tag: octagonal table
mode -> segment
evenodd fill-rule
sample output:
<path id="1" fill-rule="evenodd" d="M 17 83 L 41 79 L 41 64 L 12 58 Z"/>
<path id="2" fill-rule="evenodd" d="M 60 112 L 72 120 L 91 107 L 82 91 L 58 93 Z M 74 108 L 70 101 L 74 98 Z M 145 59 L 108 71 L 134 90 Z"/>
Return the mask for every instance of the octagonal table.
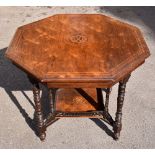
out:
<path id="1" fill-rule="evenodd" d="M 35 114 L 37 122 L 38 134 L 41 140 L 45 140 L 45 132 L 47 127 L 56 119 L 62 117 L 79 117 L 102 118 L 111 125 L 113 126 L 114 134 L 114 138 L 118 140 L 122 125 L 121 121 L 122 117 L 122 109 L 124 98 L 126 84 L 130 76 L 131 72 L 141 65 L 150 54 L 147 46 L 140 31 L 137 27 L 127 24 L 106 16 L 98 14 L 58 14 L 20 27 L 18 28 L 8 49 L 6 55 L 12 62 L 26 72 L 33 86 L 34 99 L 35 105 Z M 50 113 L 47 118 L 43 119 L 42 108 L 41 108 L 39 83 L 42 83 L 49 88 L 50 108 Z M 119 82 L 116 117 L 115 118 L 115 122 L 108 111 L 109 97 L 112 86 L 118 82 Z M 104 102 L 102 93 L 106 92 L 106 97 Z"/>

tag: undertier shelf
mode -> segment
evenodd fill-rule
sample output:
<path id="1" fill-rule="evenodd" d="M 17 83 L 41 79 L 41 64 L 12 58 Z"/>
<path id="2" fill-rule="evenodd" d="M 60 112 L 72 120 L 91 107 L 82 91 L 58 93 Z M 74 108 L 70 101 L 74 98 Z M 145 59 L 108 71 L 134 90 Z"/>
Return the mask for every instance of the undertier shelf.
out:
<path id="1" fill-rule="evenodd" d="M 103 107 L 102 95 L 101 91 L 97 91 L 94 87 L 94 89 L 91 88 L 83 89 L 77 88 L 79 89 L 60 89 L 57 91 L 56 98 L 56 117 L 102 117 Z"/>

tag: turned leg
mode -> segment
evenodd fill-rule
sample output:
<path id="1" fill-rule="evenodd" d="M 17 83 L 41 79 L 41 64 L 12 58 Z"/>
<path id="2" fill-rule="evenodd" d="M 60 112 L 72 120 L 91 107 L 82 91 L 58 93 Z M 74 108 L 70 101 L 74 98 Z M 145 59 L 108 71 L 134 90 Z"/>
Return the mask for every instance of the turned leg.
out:
<path id="1" fill-rule="evenodd" d="M 117 101 L 117 110 L 115 119 L 114 128 L 113 126 L 114 132 L 114 138 L 117 140 L 119 138 L 121 129 L 122 129 L 122 109 L 124 100 L 125 92 L 126 84 L 130 76 L 130 75 L 128 76 L 119 82 L 118 94 Z"/>
<path id="2" fill-rule="evenodd" d="M 41 105 L 40 92 L 39 83 L 35 80 L 31 78 L 29 78 L 31 83 L 33 84 L 33 93 L 34 97 L 35 109 L 35 116 L 38 134 L 40 138 L 40 140 L 44 141 L 42 140 L 44 140 L 46 136 L 45 132 L 46 128 L 44 125 L 44 123 L 42 111 Z"/>
<path id="3" fill-rule="evenodd" d="M 106 119 L 109 123 L 109 124 L 113 126 L 114 121 L 109 113 L 109 98 L 112 88 L 107 88 L 103 90 L 106 92 L 106 96 L 104 108 L 104 114 Z"/>
<path id="4" fill-rule="evenodd" d="M 105 107 L 105 112 L 108 113 L 109 111 L 108 106 L 109 108 L 109 96 L 110 94 L 112 89 L 111 88 L 107 88 L 106 90 L 106 94 Z"/>
<path id="5" fill-rule="evenodd" d="M 49 89 L 49 93 L 50 103 L 50 112 L 53 117 L 54 117 L 55 113 L 56 106 L 55 108 L 56 105 L 55 104 L 56 93 L 57 89 L 55 88 L 51 89 Z"/>
<path id="6" fill-rule="evenodd" d="M 104 99 L 102 93 L 102 89 L 100 88 L 96 88 L 97 92 L 97 99 L 98 103 L 101 103 L 103 107 L 104 110 Z"/>

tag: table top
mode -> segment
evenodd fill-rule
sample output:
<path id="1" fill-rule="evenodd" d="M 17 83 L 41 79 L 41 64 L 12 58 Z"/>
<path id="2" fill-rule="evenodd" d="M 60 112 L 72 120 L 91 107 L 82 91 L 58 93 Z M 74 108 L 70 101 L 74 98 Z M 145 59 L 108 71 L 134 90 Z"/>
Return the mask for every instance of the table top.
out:
<path id="1" fill-rule="evenodd" d="M 128 74 L 129 74 L 144 62 L 146 58 L 150 55 L 148 48 L 140 31 L 137 27 L 128 24 L 100 14 L 59 14 L 22 26 L 18 28 L 6 53 L 7 57 L 24 70 L 29 73 L 42 82 L 55 83 L 104 83 L 108 86 L 111 86 Z"/>

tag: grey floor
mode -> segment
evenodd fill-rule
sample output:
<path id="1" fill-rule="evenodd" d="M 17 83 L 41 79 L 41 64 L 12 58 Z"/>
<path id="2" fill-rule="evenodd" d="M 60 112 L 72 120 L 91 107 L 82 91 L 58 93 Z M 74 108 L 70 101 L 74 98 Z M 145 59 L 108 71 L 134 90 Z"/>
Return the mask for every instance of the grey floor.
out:
<path id="1" fill-rule="evenodd" d="M 155 7 L 0 7 L 0 148 L 155 148 Z M 14 66 L 7 60 L 3 57 L 5 52 L 17 27 L 57 13 L 100 13 L 108 15 L 137 26 L 141 29 L 151 52 L 151 56 L 147 59 L 145 64 L 136 70 L 128 83 L 124 107 L 123 108 L 123 127 L 119 141 L 114 141 L 112 137 L 111 127 L 105 123 L 97 119 L 62 119 L 56 122 L 47 129 L 47 136 L 46 141 L 42 143 L 37 137 L 34 132 L 33 115 L 34 111 L 33 104 L 33 98 L 31 90 L 31 86 L 27 79 L 25 74 Z M 110 111 L 114 117 L 116 106 L 117 84 L 113 89 L 110 99 Z M 46 106 L 47 99 L 46 88 L 43 87 L 43 102 Z"/>

